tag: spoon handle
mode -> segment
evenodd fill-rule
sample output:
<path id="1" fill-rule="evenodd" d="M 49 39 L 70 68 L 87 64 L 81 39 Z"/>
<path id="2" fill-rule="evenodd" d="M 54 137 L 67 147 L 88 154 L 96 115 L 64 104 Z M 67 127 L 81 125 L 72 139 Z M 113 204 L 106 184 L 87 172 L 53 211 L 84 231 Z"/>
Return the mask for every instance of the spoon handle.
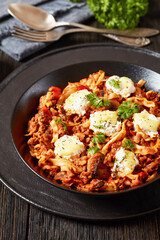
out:
<path id="1" fill-rule="evenodd" d="M 103 32 L 101 28 L 101 32 L 105 37 L 106 37 L 114 40 L 118 42 L 120 42 L 124 44 L 132 46 L 141 47 L 148 45 L 150 42 L 151 41 L 147 38 L 141 37 L 136 38 L 123 36 L 119 36 L 112 34 L 104 34 L 104 30 Z M 61 38 L 64 35 L 71 33 L 82 32 L 89 32 L 100 33 L 100 31 L 97 31 L 97 28 L 96 30 L 92 29 L 83 29 L 77 28 L 79 29 L 70 29 L 62 31 L 61 32 Z M 51 35 L 53 33 L 54 36 L 54 31 L 55 30 L 51 31 Z"/>
<path id="2" fill-rule="evenodd" d="M 67 34 L 74 33 L 83 32 L 87 32 L 100 33 L 104 36 L 108 38 L 112 39 L 118 42 L 120 42 L 124 44 L 132 46 L 141 47 L 148 45 L 150 42 L 151 41 L 147 38 L 136 38 L 123 36 L 119 36 L 111 34 L 106 34 L 104 29 L 101 29 L 101 31 L 97 31 L 97 29 L 86 29 L 78 28 L 75 28 L 71 29 L 63 30 L 59 31 L 53 30 L 49 32 L 46 32 L 47 38 L 52 40 L 56 38 L 57 38 L 56 40 L 60 39 L 63 36 Z"/>
<path id="3" fill-rule="evenodd" d="M 105 31 L 106 34 L 112 34 L 121 36 L 134 37 L 148 37 L 153 36 L 159 34 L 160 31 L 158 29 L 144 28 L 137 28 L 124 30 L 114 29 L 101 29 L 93 27 L 88 26 L 83 24 L 71 22 L 56 22 L 56 27 L 65 26 L 72 26 L 84 29 L 97 30 L 95 31 L 102 33 L 100 32 Z"/>

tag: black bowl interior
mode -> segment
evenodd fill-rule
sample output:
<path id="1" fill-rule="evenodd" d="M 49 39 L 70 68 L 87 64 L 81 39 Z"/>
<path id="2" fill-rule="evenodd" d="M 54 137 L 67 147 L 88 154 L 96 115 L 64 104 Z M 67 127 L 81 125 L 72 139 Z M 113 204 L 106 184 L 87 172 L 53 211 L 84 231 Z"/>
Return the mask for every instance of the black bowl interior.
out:
<path id="1" fill-rule="evenodd" d="M 40 79 L 35 83 L 23 94 L 17 103 L 13 113 L 12 119 L 12 123 L 11 127 L 13 139 L 15 146 L 22 159 L 33 169 L 35 173 L 37 173 L 46 180 L 52 180 L 38 168 L 37 163 L 30 155 L 27 146 L 27 137 L 24 136 L 27 132 L 27 123 L 30 118 L 36 113 L 39 100 L 40 96 L 45 94 L 50 86 L 57 86 L 63 89 L 67 84 L 69 82 L 74 82 L 86 77 L 91 73 L 95 72 L 101 69 L 105 71 L 107 75 L 112 75 L 127 76 L 131 78 L 134 82 L 138 82 L 141 78 L 147 81 L 145 87 L 147 90 L 151 90 L 158 91 L 160 88 L 160 74 L 146 68 L 135 65 L 125 63 L 106 61 L 101 62 L 86 62 L 65 67 L 55 71 Z"/>

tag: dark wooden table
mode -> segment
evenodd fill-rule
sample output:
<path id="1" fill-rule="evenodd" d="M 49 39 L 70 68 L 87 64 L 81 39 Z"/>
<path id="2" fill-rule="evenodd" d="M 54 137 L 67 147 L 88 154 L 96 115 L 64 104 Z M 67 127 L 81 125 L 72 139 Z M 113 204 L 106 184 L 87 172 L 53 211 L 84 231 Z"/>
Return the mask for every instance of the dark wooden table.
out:
<path id="1" fill-rule="evenodd" d="M 35 207 L 30 205 L 18 197 L 8 189 L 0 182 L 0 240 L 21 240 L 25 239 L 34 240 L 38 239 L 46 240 L 50 239 L 61 240 L 102 240 L 156 240 L 160 239 L 160 211 L 147 215 L 128 220 L 124 220 L 113 222 L 88 222 L 73 220 L 61 217 L 42 211 Z M 87 34 L 76 34 L 65 37 L 58 42 L 53 44 L 44 50 L 34 55 L 37 56 L 42 53 L 50 50 L 59 48 L 63 46 L 67 46 L 80 43 L 99 42 L 106 42 L 110 43 L 114 42 L 99 35 L 85 33 Z M 141 22 L 141 26 L 152 27 L 160 29 L 160 0 L 152 0 L 150 4 L 150 9 L 149 13 Z M 19 66 L 27 61 L 28 59 L 22 62 L 16 62 L 4 53 L 0 51 L 0 82 L 10 73 Z M 160 35 L 151 38 L 152 43 L 148 46 L 146 48 L 160 53 Z M 95 26 L 102 26 L 95 21 L 93 20 L 86 23 Z M 35 56 L 31 56 L 30 59 Z"/>

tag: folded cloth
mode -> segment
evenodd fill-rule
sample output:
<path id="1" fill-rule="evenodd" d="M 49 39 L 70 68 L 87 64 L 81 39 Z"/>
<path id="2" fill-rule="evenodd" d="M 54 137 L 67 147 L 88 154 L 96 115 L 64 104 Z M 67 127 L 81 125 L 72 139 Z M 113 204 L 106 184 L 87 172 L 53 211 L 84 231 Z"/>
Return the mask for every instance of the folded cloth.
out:
<path id="1" fill-rule="evenodd" d="M 13 58 L 18 61 L 20 61 L 38 51 L 45 48 L 47 46 L 55 43 L 48 43 L 32 42 L 13 37 L 12 38 L 11 33 L 13 30 L 13 26 L 16 25 L 20 27 L 27 28 L 24 24 L 17 20 L 7 15 L 6 11 L 4 10 L 7 10 L 7 5 L 9 2 L 9 0 L 2 4 L 3 7 L 0 10 L 0 49 L 9 55 Z M 68 0 L 54 0 L 50 1 L 40 0 L 21 0 L 21 2 L 29 4 L 35 4 L 40 8 L 50 13 L 55 17 L 57 21 L 82 22 L 88 19 L 93 16 L 92 12 L 89 10 L 85 1 L 79 3 L 75 3 L 71 2 Z M 19 1 L 16 2 L 20 2 L 20 0 Z"/>

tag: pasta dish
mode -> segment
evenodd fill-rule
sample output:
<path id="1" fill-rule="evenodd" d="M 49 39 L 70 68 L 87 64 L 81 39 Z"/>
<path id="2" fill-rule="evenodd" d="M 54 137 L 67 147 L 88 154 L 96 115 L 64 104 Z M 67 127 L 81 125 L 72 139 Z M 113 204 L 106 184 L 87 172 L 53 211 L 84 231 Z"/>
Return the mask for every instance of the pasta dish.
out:
<path id="1" fill-rule="evenodd" d="M 114 75 L 112 76 L 106 76 L 105 72 L 101 70 L 92 74 L 78 82 L 70 83 L 62 90 L 54 86 L 50 87 L 46 95 L 40 97 L 38 109 L 37 113 L 28 121 L 28 131 L 26 135 L 28 138 L 28 144 L 31 156 L 37 159 L 38 166 L 52 177 L 53 181 L 65 187 L 79 191 L 86 192 L 107 192 L 124 190 L 139 186 L 150 181 L 158 175 L 160 163 L 160 104 L 160 94 L 152 90 L 146 91 L 144 87 L 146 82 L 142 79 L 135 83 L 128 77 Z"/>

